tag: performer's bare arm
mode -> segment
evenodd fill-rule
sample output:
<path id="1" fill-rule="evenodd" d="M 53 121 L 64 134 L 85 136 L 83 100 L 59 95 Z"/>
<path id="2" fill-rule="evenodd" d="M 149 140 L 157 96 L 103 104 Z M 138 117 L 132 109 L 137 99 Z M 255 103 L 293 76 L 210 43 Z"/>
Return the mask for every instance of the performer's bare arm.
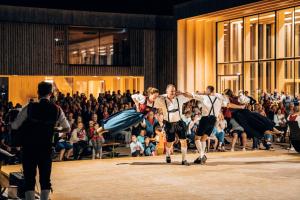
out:
<path id="1" fill-rule="evenodd" d="M 193 99 L 193 95 L 191 93 L 178 91 L 176 92 L 176 96 L 182 95 L 187 98 L 192 99 Z"/>

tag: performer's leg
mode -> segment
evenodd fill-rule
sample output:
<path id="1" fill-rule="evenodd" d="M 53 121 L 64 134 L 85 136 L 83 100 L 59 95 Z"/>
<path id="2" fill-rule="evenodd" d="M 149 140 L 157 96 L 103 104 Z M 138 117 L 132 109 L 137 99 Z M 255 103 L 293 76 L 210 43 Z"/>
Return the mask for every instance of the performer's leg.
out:
<path id="1" fill-rule="evenodd" d="M 182 164 L 184 165 L 188 164 L 187 161 L 186 157 L 187 153 L 187 140 L 185 139 L 180 139 L 181 148 L 182 158 Z"/>
<path id="2" fill-rule="evenodd" d="M 173 142 L 167 142 L 166 147 L 166 161 L 167 163 L 171 163 L 171 156 L 170 158 L 171 153 L 171 149 L 173 145 Z"/>
<path id="3" fill-rule="evenodd" d="M 35 152 L 35 150 L 31 150 L 23 149 L 23 159 L 22 164 L 24 177 L 25 183 L 25 194 L 26 200 L 34 200 L 35 192 L 35 187 L 36 179 L 35 181 L 37 164 L 37 159 L 34 152 Z"/>
<path id="4" fill-rule="evenodd" d="M 243 151 L 246 151 L 247 137 L 247 135 L 244 131 L 241 135 L 242 139 L 242 143 Z"/>
<path id="5" fill-rule="evenodd" d="M 62 161 L 65 153 L 65 148 L 64 148 L 60 150 L 59 161 Z"/>
<path id="6" fill-rule="evenodd" d="M 205 163 L 207 159 L 206 154 L 205 156 L 206 142 L 207 138 L 208 140 L 208 136 L 209 135 L 205 134 L 202 136 L 195 136 L 195 143 L 198 151 L 200 155 L 194 162 L 194 163 L 199 164 L 205 164 Z"/>
<path id="7" fill-rule="evenodd" d="M 42 200 L 48 200 L 51 188 L 51 183 L 50 179 L 51 173 L 52 163 L 51 154 L 50 152 L 46 152 L 41 154 L 38 165 L 39 170 L 39 174 L 41 189 L 41 193 L 40 198 Z"/>
<path id="8" fill-rule="evenodd" d="M 69 149 L 67 152 L 66 159 L 69 160 L 71 155 L 72 155 L 73 151 L 73 148 Z"/>
<path id="9" fill-rule="evenodd" d="M 231 151 L 234 152 L 235 146 L 236 143 L 238 138 L 238 134 L 235 132 L 233 133 L 233 137 Z"/>

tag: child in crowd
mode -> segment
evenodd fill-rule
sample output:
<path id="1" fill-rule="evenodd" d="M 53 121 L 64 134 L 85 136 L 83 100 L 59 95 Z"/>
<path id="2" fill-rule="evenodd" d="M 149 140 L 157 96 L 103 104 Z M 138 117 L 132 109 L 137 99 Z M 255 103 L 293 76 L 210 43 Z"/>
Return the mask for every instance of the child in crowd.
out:
<path id="1" fill-rule="evenodd" d="M 93 134 L 91 136 L 90 134 L 91 141 L 93 148 L 93 159 L 95 159 L 95 157 L 99 159 L 103 158 L 102 157 L 102 145 L 105 141 L 105 140 L 102 134 L 98 133 L 97 132 L 98 127 L 99 129 L 99 124 L 97 123 L 95 123 L 94 128 Z"/>
<path id="2" fill-rule="evenodd" d="M 155 156 L 156 147 L 152 142 L 151 144 L 150 139 L 149 137 L 145 137 L 144 151 L 144 155 L 147 156 Z"/>
<path id="3" fill-rule="evenodd" d="M 162 112 L 160 112 L 156 115 L 157 121 L 153 127 L 155 134 L 155 138 L 157 153 L 159 155 L 164 153 L 165 152 L 166 140 L 166 135 L 165 131 L 166 121 L 164 120 L 164 116 Z"/>
<path id="4" fill-rule="evenodd" d="M 145 129 L 141 129 L 140 134 L 137 138 L 137 139 L 140 143 L 144 145 L 145 141 L 143 140 L 145 140 L 146 130 Z"/>
<path id="5" fill-rule="evenodd" d="M 218 116 L 217 121 L 215 127 L 213 131 L 215 136 L 217 139 L 219 144 L 218 145 L 218 151 L 225 151 L 225 147 L 223 146 L 224 142 L 225 135 L 225 131 L 224 131 L 227 126 L 227 122 L 224 118 L 223 114 L 221 112 Z"/>
<path id="6" fill-rule="evenodd" d="M 77 125 L 77 128 L 73 130 L 72 135 L 70 140 L 71 144 L 73 144 L 74 157 L 75 161 L 76 159 L 80 159 L 81 154 L 83 151 L 87 146 L 87 137 L 86 132 L 84 128 L 84 124 L 81 122 L 80 121 Z"/>
<path id="7" fill-rule="evenodd" d="M 130 148 L 132 157 L 135 157 L 143 155 L 144 151 L 144 148 L 142 144 L 138 141 L 137 140 L 136 136 L 134 135 L 133 134 L 131 138 L 132 142 L 130 144 Z"/>

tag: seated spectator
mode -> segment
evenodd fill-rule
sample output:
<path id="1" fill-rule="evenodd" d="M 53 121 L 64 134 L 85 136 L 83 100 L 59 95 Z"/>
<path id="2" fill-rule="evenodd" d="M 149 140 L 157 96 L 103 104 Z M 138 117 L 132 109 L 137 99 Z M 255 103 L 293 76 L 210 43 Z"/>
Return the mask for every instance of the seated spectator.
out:
<path id="1" fill-rule="evenodd" d="M 95 128 L 94 127 L 96 123 L 93 121 L 89 121 L 89 126 L 87 132 L 88 130 L 88 134 L 89 140 L 91 137 L 94 133 Z"/>
<path id="2" fill-rule="evenodd" d="M 247 137 L 246 131 L 245 133 L 243 126 L 242 128 L 238 123 L 237 123 L 235 119 L 232 118 L 230 121 L 231 127 L 232 127 L 230 133 L 233 138 L 231 148 L 232 153 L 234 150 L 235 152 L 235 145 L 237 141 L 237 140 L 239 137 L 242 141 L 242 150 L 245 151 L 246 151 Z"/>
<path id="3" fill-rule="evenodd" d="M 147 156 L 155 156 L 156 146 L 152 143 L 150 143 L 150 141 L 149 137 L 145 137 L 144 151 L 144 155 Z"/>
<path id="4" fill-rule="evenodd" d="M 77 128 L 73 130 L 70 141 L 73 145 L 74 159 L 77 160 L 81 158 L 81 155 L 83 151 L 87 146 L 87 137 L 86 132 L 84 128 L 84 124 L 81 122 L 80 121 L 77 125 Z"/>
<path id="5" fill-rule="evenodd" d="M 134 158 L 135 157 L 143 155 L 144 149 L 143 145 L 138 141 L 137 140 L 136 136 L 134 135 L 133 134 L 131 138 L 132 142 L 130 144 L 131 154 Z"/>
<path id="6" fill-rule="evenodd" d="M 82 123 L 83 121 L 82 117 L 80 116 L 77 117 L 76 124 L 78 125 L 78 123 Z M 77 126 L 76 127 L 77 127 Z"/>
<path id="7" fill-rule="evenodd" d="M 157 117 L 157 121 L 154 125 L 153 127 L 155 134 L 155 140 L 156 144 L 157 154 L 163 154 L 165 152 L 166 140 L 166 136 L 165 129 L 166 121 L 164 121 L 164 116 L 162 112 L 159 112 L 156 117 Z"/>
<path id="8" fill-rule="evenodd" d="M 287 126 L 285 116 L 282 112 L 283 111 L 279 108 L 274 116 L 274 118 L 275 128 L 279 130 L 279 131 L 283 131 L 284 133 L 283 137 L 278 141 L 284 142 L 285 140 L 285 138 L 287 130 Z"/>
<path id="9" fill-rule="evenodd" d="M 93 114 L 92 117 L 92 119 L 91 120 L 95 123 L 99 123 L 98 119 L 98 115 L 97 114 Z"/>
<path id="10" fill-rule="evenodd" d="M 104 107 L 103 112 L 103 117 L 101 118 L 106 119 L 110 116 L 110 115 L 108 111 L 108 107 Z"/>
<path id="11" fill-rule="evenodd" d="M 91 142 L 93 147 L 93 151 L 94 151 L 92 159 L 95 159 L 95 157 L 99 159 L 103 158 L 102 157 L 102 145 L 105 141 L 104 137 L 98 133 L 97 132 L 98 127 L 99 129 L 99 124 L 97 123 L 95 123 L 94 128 L 93 134 L 91 136 L 90 134 Z"/>
<path id="12" fill-rule="evenodd" d="M 72 130 L 75 126 L 75 122 L 74 115 L 71 111 L 68 115 L 68 118 L 67 119 L 70 125 L 70 126 Z"/>
<path id="13" fill-rule="evenodd" d="M 157 120 L 154 117 L 154 112 L 152 111 L 150 111 L 147 116 L 143 123 L 142 124 L 142 128 L 143 126 L 146 130 L 146 136 L 152 138 L 154 137 L 154 132 L 153 127 Z"/>
<path id="14" fill-rule="evenodd" d="M 146 130 L 145 129 L 141 129 L 139 136 L 138 135 L 137 140 L 142 144 L 146 143 L 144 141 L 144 139 L 146 134 Z"/>
<path id="15" fill-rule="evenodd" d="M 188 127 L 190 123 L 192 119 L 191 120 L 192 114 L 192 112 L 191 111 L 187 111 L 182 118 L 182 119 L 186 124 Z"/>
<path id="16" fill-rule="evenodd" d="M 197 114 L 193 114 L 195 115 L 191 116 L 191 122 L 189 124 L 187 132 L 187 137 L 189 140 L 190 145 L 192 143 L 194 143 L 194 140 L 195 136 L 198 126 L 200 118 L 201 117 Z"/>
<path id="17" fill-rule="evenodd" d="M 70 141 L 68 141 L 68 138 L 66 133 L 58 133 L 59 135 L 59 139 L 56 145 L 56 151 L 59 152 L 59 161 L 66 160 L 69 160 L 71 155 L 73 151 L 73 147 L 71 143 L 70 145 Z M 65 154 L 66 152 L 66 157 Z M 64 158 L 65 155 L 65 159 Z"/>
<path id="18" fill-rule="evenodd" d="M 218 150 L 221 151 L 225 151 L 225 147 L 223 146 L 224 142 L 225 135 L 225 131 L 224 131 L 227 126 L 227 122 L 224 118 L 223 114 L 221 113 L 220 113 L 217 120 L 216 125 L 214 129 L 214 131 L 215 135 L 218 140 L 219 145 L 218 146 Z"/>

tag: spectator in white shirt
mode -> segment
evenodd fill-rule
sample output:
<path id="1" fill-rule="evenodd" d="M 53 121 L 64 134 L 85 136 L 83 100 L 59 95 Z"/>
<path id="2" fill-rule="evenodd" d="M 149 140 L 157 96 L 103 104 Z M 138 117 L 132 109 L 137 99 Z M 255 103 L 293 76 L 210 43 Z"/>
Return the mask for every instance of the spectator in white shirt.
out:
<path id="1" fill-rule="evenodd" d="M 142 155 L 144 151 L 144 148 L 142 144 L 138 141 L 137 140 L 136 136 L 134 135 L 133 134 L 131 138 L 132 142 L 130 144 L 131 154 L 134 158 L 135 157 Z"/>

